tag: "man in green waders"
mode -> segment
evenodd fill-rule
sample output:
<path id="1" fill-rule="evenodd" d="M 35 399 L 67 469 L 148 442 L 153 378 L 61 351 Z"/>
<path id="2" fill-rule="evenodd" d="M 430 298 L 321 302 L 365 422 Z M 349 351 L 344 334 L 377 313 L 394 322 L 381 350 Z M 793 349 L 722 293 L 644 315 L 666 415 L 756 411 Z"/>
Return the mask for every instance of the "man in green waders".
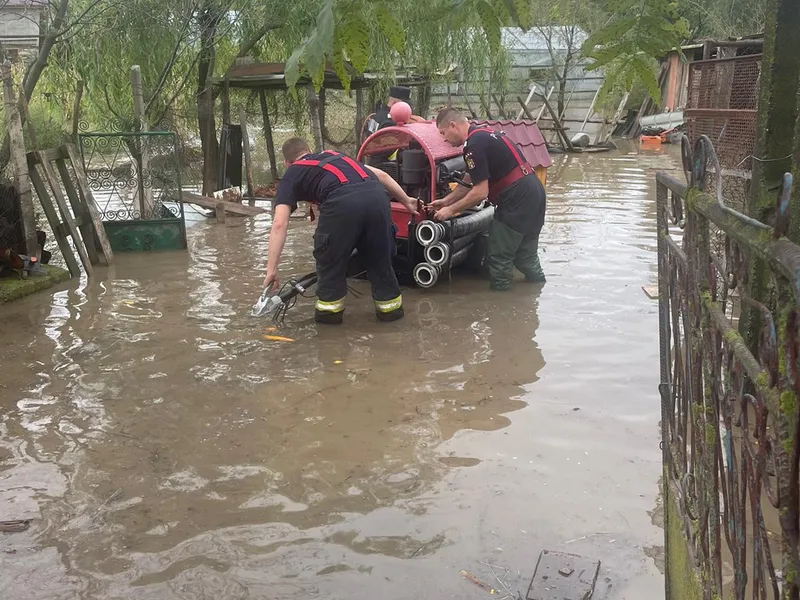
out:
<path id="1" fill-rule="evenodd" d="M 492 290 L 510 290 L 514 267 L 524 274 L 526 281 L 543 284 L 546 280 L 538 255 L 538 241 L 544 222 L 546 203 L 546 193 L 534 170 L 527 162 L 518 146 L 503 134 L 490 129 L 471 126 L 465 116 L 455 109 L 447 107 L 437 115 L 437 126 L 442 136 L 453 146 L 464 146 L 463 154 L 472 188 L 459 186 L 445 198 L 432 202 L 436 220 L 445 220 L 479 203 L 486 198 L 497 207 L 489 233 L 488 266 Z"/>

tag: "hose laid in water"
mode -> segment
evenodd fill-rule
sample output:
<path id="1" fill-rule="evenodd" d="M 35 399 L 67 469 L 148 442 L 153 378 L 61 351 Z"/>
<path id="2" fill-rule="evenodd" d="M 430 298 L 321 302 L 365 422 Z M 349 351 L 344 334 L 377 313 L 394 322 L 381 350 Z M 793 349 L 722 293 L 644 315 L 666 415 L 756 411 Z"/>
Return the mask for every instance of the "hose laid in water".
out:
<path id="1" fill-rule="evenodd" d="M 447 268 L 447 259 L 441 265 L 434 265 L 428 262 L 424 262 L 418 263 L 414 269 L 413 274 L 414 281 L 421 287 L 426 289 L 435 286 L 438 281 L 439 277 Z M 450 268 L 453 268 L 465 262 L 469 255 L 472 244 L 469 244 L 453 254 L 450 260 Z M 447 249 L 449 253 L 449 246 L 443 244 Z"/>
<path id="2" fill-rule="evenodd" d="M 442 222 L 435 222 L 431 220 L 422 221 L 416 228 L 416 239 L 423 246 L 427 246 L 449 238 L 455 239 L 474 233 L 478 233 L 488 230 L 494 217 L 495 207 L 490 207 Z"/>

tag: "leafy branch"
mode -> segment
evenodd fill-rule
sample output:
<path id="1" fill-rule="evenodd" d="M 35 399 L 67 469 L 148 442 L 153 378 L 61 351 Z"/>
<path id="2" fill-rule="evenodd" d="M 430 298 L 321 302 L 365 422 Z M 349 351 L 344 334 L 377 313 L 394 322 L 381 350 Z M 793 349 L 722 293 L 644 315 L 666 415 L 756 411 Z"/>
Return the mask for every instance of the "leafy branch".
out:
<path id="1" fill-rule="evenodd" d="M 678 12 L 677 3 L 660 0 L 606 0 L 605 8 L 612 16 L 607 25 L 589 36 L 583 45 L 582 53 L 593 62 L 586 66 L 587 71 L 606 68 L 605 79 L 600 96 L 606 96 L 620 79 L 629 89 L 635 81 L 642 81 L 653 101 L 660 101 L 660 88 L 653 69 L 652 60 L 664 56 L 674 49 L 679 49 L 684 40 L 690 36 L 688 22 Z"/>

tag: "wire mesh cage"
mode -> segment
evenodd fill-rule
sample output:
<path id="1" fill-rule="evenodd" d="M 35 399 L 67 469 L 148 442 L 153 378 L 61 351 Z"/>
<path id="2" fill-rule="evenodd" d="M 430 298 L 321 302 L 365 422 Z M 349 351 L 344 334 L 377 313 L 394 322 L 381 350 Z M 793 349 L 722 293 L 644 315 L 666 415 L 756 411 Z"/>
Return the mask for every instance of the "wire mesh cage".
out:
<path id="1" fill-rule="evenodd" d="M 689 139 L 693 146 L 702 135 L 708 136 L 715 148 L 722 172 L 715 175 L 721 178 L 726 197 L 732 207 L 740 211 L 744 210 L 749 192 L 753 153 L 755 148 L 758 96 L 761 68 L 761 55 L 744 55 L 735 57 L 698 61 L 691 64 L 689 76 L 689 89 L 686 114 Z"/>

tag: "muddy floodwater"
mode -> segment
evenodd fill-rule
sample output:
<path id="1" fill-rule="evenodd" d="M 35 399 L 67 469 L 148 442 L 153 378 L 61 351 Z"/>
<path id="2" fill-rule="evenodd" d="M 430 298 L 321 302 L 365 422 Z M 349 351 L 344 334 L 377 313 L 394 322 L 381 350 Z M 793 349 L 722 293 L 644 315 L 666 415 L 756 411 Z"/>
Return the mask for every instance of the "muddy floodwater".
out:
<path id="1" fill-rule="evenodd" d="M 641 289 L 656 282 L 654 172 L 678 165 L 674 157 L 627 148 L 611 153 L 556 158 L 549 175 L 547 221 L 542 236 L 542 261 L 549 281 L 544 288 L 517 283 L 511 293 L 490 293 L 487 282 L 461 276 L 430 291 L 404 290 L 406 319 L 392 324 L 376 323 L 365 281 L 351 284 L 365 297 L 349 297 L 344 327 L 316 327 L 311 300 L 301 299 L 278 330 L 248 314 L 263 281 L 269 217 L 218 225 L 195 214 L 188 230 L 189 252 L 116 256 L 116 267 L 94 278 L 0 308 L 0 520 L 33 519 L 27 531 L 0 534 L 0 598 L 20 600 L 438 599 L 523 598 L 542 549 L 560 550 L 603 561 L 594 599 L 663 599 L 662 552 L 658 482 L 660 477 L 657 306 Z M 309 246 L 313 224 L 293 223 L 281 275 L 301 275 L 313 268 Z M 494 596 L 460 576 L 463 569 L 497 590 Z M 264 336 L 278 333 L 295 342 L 269 341 Z"/>

